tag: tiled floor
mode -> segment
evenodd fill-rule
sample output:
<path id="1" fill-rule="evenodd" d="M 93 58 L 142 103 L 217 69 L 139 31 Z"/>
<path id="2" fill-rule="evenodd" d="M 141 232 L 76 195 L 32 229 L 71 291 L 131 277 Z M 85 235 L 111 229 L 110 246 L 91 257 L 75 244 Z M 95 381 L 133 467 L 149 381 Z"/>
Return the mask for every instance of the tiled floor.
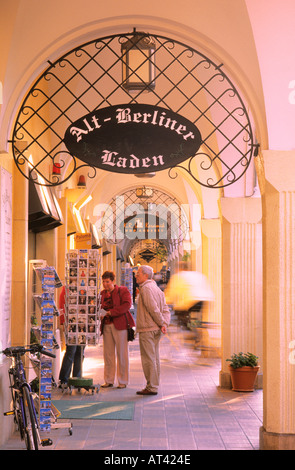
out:
<path id="1" fill-rule="evenodd" d="M 133 401 L 135 405 L 134 419 L 130 421 L 124 420 L 72 420 L 74 433 L 70 436 L 67 429 L 52 430 L 50 436 L 54 445 L 43 449 L 50 450 L 204 450 L 259 450 L 259 429 L 262 424 L 262 390 L 257 390 L 252 393 L 241 393 L 219 388 L 218 378 L 220 367 L 220 359 L 204 358 L 194 348 L 191 334 L 174 324 L 169 329 L 169 334 L 161 340 L 161 383 L 158 395 L 144 397 L 136 395 L 136 391 L 144 387 L 144 379 L 141 367 L 138 340 L 130 344 L 130 385 L 125 389 L 120 390 L 115 388 L 103 389 L 93 395 L 84 391 L 80 392 L 74 390 L 71 395 L 67 392 L 62 394 L 61 390 L 53 390 L 54 398 L 87 401 Z M 96 348 L 87 348 L 84 364 L 84 376 L 93 378 L 94 384 L 103 383 L 102 343 Z M 16 433 L 1 450 L 23 449 L 24 445 Z"/>

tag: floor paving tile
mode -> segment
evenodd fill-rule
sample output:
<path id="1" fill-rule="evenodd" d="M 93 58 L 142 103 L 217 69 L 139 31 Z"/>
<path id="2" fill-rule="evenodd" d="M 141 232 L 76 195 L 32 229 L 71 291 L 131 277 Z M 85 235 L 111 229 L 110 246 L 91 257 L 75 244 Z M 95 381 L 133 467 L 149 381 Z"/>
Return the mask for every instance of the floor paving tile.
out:
<path id="1" fill-rule="evenodd" d="M 142 389 L 145 385 L 140 359 L 138 339 L 129 344 L 130 354 L 130 383 L 126 389 L 102 389 L 96 394 L 92 395 L 87 392 L 74 390 L 71 395 L 58 389 L 53 390 L 54 398 L 79 401 L 134 401 L 134 413 L 133 420 L 72 420 L 74 433 L 71 437 L 66 429 L 58 429 L 50 431 L 50 438 L 54 441 L 52 446 L 44 449 L 49 450 L 104 450 L 109 452 L 122 450 L 147 451 L 159 450 L 168 451 L 225 450 L 259 450 L 259 429 L 262 424 L 262 390 L 257 390 L 252 393 L 240 393 L 219 387 L 220 358 L 204 358 L 195 348 L 191 333 L 182 329 L 175 323 L 169 329 L 169 334 L 161 339 L 161 382 L 158 395 L 144 397 L 136 395 L 136 391 Z M 92 377 L 95 384 L 103 383 L 103 366 L 102 343 L 95 348 L 86 348 L 83 372 L 84 377 Z M 0 450 L 24 450 L 24 445 L 16 432 Z"/>

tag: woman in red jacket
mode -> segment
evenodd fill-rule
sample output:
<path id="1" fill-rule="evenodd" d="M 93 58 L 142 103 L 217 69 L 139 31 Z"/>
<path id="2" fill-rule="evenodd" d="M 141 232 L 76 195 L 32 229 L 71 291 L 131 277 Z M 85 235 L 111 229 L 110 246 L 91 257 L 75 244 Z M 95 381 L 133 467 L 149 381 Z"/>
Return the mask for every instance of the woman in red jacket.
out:
<path id="1" fill-rule="evenodd" d="M 102 276 L 102 280 L 104 289 L 101 293 L 101 307 L 107 312 L 102 322 L 103 345 L 104 359 L 104 378 L 105 382 L 101 387 L 105 388 L 113 386 L 115 379 L 116 370 L 117 372 L 118 388 L 126 388 L 129 380 L 129 358 L 127 334 L 127 319 L 131 328 L 135 326 L 134 320 L 129 310 L 132 304 L 130 292 L 125 286 L 118 287 L 115 283 L 115 274 L 111 271 L 106 271 Z M 116 358 L 117 360 L 117 368 L 116 365 Z"/>

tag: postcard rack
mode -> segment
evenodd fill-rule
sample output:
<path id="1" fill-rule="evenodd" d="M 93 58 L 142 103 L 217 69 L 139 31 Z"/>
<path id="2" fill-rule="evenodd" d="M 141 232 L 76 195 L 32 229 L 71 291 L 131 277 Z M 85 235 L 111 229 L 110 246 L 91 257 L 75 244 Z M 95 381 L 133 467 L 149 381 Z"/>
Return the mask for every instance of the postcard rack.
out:
<path id="1" fill-rule="evenodd" d="M 31 310 L 33 321 L 31 332 L 31 342 L 38 341 L 46 349 L 54 353 L 59 348 L 54 336 L 55 326 L 54 318 L 60 315 L 55 303 L 55 289 L 63 286 L 54 267 L 48 267 L 46 260 L 30 260 L 30 277 L 29 281 L 32 294 L 32 298 L 35 302 L 35 306 Z M 35 365 L 34 369 L 38 377 L 38 394 L 35 400 L 38 405 L 38 415 L 40 432 L 44 431 L 48 432 L 52 429 L 63 428 L 68 428 L 71 435 L 72 433 L 72 423 L 56 423 L 56 415 L 54 407 L 52 403 L 52 385 L 56 385 L 53 375 L 54 359 L 41 354 L 40 358 L 31 358 L 31 363 Z"/>
<path id="2" fill-rule="evenodd" d="M 132 300 L 133 298 L 133 287 L 134 289 L 133 282 L 133 270 L 130 266 L 128 262 L 126 265 L 121 268 L 121 285 L 127 287 L 131 295 Z M 131 309 L 135 308 L 134 307 L 132 302 L 132 306 Z"/>
<path id="3" fill-rule="evenodd" d="M 100 331 L 100 318 L 99 314 L 100 300 L 100 280 L 101 256 L 96 249 L 77 249 L 68 251 L 66 259 L 66 285 L 65 308 L 65 330 L 66 344 L 84 347 L 97 345 L 99 341 Z M 97 387 L 93 385 L 93 379 L 82 377 L 73 377 L 68 380 L 68 386 L 71 392 L 72 388 L 84 389 L 88 391 L 98 391 Z M 81 360 L 83 364 L 83 354 L 81 354 Z M 81 371 L 83 370 L 82 365 L 81 363 Z"/>

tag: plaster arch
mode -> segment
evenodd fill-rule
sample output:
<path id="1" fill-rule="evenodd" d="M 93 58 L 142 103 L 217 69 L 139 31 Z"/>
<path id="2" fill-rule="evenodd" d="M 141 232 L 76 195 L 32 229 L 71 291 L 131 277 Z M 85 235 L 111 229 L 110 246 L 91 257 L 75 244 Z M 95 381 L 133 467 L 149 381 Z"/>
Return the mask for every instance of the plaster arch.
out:
<path id="1" fill-rule="evenodd" d="M 183 204 L 184 209 L 189 221 L 189 245 L 193 253 L 193 264 L 197 270 L 202 271 L 202 258 L 205 263 L 202 254 L 202 234 L 203 228 L 202 219 L 213 220 L 217 221 L 220 218 L 219 203 L 221 191 L 208 189 L 196 183 L 187 173 L 180 169 L 178 177 L 174 180 L 170 179 L 167 171 L 157 173 L 155 177 L 151 178 L 138 178 L 133 175 L 124 176 L 117 174 L 104 173 L 100 174 L 100 181 L 94 184 L 92 190 L 92 201 L 85 206 L 84 211 L 84 216 L 90 220 L 94 224 L 98 221 L 100 216 L 97 211 L 97 204 L 100 204 L 101 211 L 105 210 L 112 199 L 128 190 L 143 186 L 155 188 L 169 194 L 177 200 L 179 204 Z M 128 248 L 130 244 L 121 242 L 118 246 Z"/>
<path id="2" fill-rule="evenodd" d="M 219 205 L 219 201 L 223 191 L 217 189 L 213 190 L 205 187 L 193 180 L 187 172 L 180 168 L 176 168 L 178 176 L 174 179 L 170 179 L 168 171 L 157 172 L 153 178 L 139 178 L 133 175 L 126 175 L 104 172 L 98 172 L 97 178 L 92 182 L 89 183 L 89 187 L 86 192 L 92 195 L 92 201 L 86 206 L 85 215 L 89 217 L 91 221 L 95 205 L 97 201 L 107 203 L 118 194 L 122 193 L 132 187 L 149 186 L 155 187 L 172 195 L 178 200 L 180 204 L 192 205 L 196 203 L 201 205 L 202 218 L 207 219 L 215 219 L 220 217 Z M 87 193 L 83 192 L 82 198 Z M 216 168 L 211 171 L 217 171 Z"/>
<path id="3" fill-rule="evenodd" d="M 64 29 L 57 28 L 54 39 L 44 34 L 44 38 L 40 44 L 36 55 L 31 54 L 26 63 L 25 68 L 22 60 L 21 65 L 23 69 L 16 73 L 9 84 L 8 91 L 8 99 L 3 107 L 3 122 L 1 127 L 0 142 L 1 147 L 7 149 L 7 143 L 11 130 L 13 118 L 29 83 L 35 80 L 48 60 L 53 60 L 76 45 L 85 40 L 130 29 L 134 26 L 152 33 L 167 34 L 179 41 L 208 53 L 214 58 L 225 64 L 240 89 L 245 93 L 246 99 L 254 113 L 258 136 L 264 139 L 264 112 L 262 95 L 258 96 L 252 83 L 252 77 L 246 75 L 246 67 L 242 68 L 242 60 L 235 50 L 233 54 L 224 48 L 222 43 L 218 43 L 215 36 L 219 36 L 220 31 L 215 33 L 212 28 L 206 35 L 206 28 L 202 25 L 187 24 L 181 22 L 175 12 L 164 18 L 160 16 L 162 7 L 158 7 L 159 14 L 151 16 L 143 9 L 142 14 L 119 14 L 115 17 L 109 16 L 108 8 L 104 8 L 100 18 L 95 20 L 88 18 L 83 24 L 83 16 L 78 20 L 75 16 L 71 23 L 66 22 Z M 257 64 L 254 42 L 251 33 L 250 22 L 247 15 L 243 21 L 244 29 L 249 36 L 249 46 L 251 43 L 251 55 L 249 52 L 246 62 L 250 57 Z M 259 81 L 259 70 L 255 75 L 256 86 Z M 228 19 L 225 12 L 220 12 L 225 22 Z M 218 2 L 213 1 L 218 13 Z M 23 9 L 23 1 L 18 3 Z M 188 9 L 193 5 L 188 1 Z M 204 14 L 204 5 L 200 13 Z M 242 11 L 247 13 L 243 5 Z M 16 22 L 16 28 L 20 18 Z M 237 29 L 234 24 L 233 30 Z M 17 41 L 14 37 L 12 42 Z M 258 89 L 262 88 L 259 83 Z M 8 69 L 12 69 L 11 65 Z"/>
<path id="4" fill-rule="evenodd" d="M 92 191 L 92 201 L 85 207 L 85 216 L 90 218 L 90 219 L 94 224 L 96 220 L 91 220 L 92 215 L 95 211 L 95 205 L 99 203 L 108 204 L 118 195 L 123 194 L 128 190 L 134 189 L 144 186 L 154 188 L 166 193 L 177 200 L 179 204 L 189 204 L 189 195 L 186 186 L 180 177 L 179 180 L 179 184 L 171 189 L 171 181 L 167 174 L 166 172 L 158 172 L 161 173 L 166 173 L 166 174 L 160 174 L 151 179 L 138 179 L 133 175 L 129 175 L 126 178 L 124 183 L 122 185 L 122 175 L 107 175 L 103 178 L 104 182 L 100 181 L 100 185 L 97 185 Z M 192 190 L 201 205 L 202 202 L 192 188 Z M 111 179 L 112 185 L 109 184 Z"/>
<path id="5" fill-rule="evenodd" d="M 121 235 L 115 234 L 117 247 L 124 252 L 125 258 L 135 245 L 147 242 L 158 243 L 163 244 L 169 252 L 169 247 L 170 243 L 176 246 L 189 239 L 193 222 L 192 215 L 189 210 L 188 206 L 198 199 L 193 192 L 194 201 L 189 201 L 185 186 L 181 200 L 178 192 L 177 194 L 169 187 L 160 187 L 152 183 L 143 186 L 152 189 L 152 194 L 146 198 L 142 198 L 136 194 L 136 189 L 142 187 L 142 185 L 137 185 L 133 187 L 129 185 L 124 191 L 122 188 L 117 187 L 117 191 L 113 193 L 112 199 L 105 202 L 101 202 L 96 205 L 96 201 L 94 199 L 94 210 L 90 209 L 88 215 L 93 217 L 92 223 L 96 224 L 98 221 L 97 229 L 99 230 L 104 223 L 107 241 L 112 242 L 108 237 L 113 235 L 115 226 L 117 230 L 123 222 L 136 210 L 137 216 L 141 219 L 145 211 L 153 219 L 144 219 L 154 224 L 154 215 L 158 214 L 165 225 L 164 231 L 157 234 L 152 230 L 151 237 L 144 236 L 142 239 L 140 235 L 135 238 L 125 235 L 121 240 Z M 175 227 L 174 223 L 179 224 L 177 232 L 181 234 L 179 238 L 175 239 L 168 234 L 168 227 Z M 156 204 L 152 210 L 149 204 Z M 171 211 L 173 218 L 167 214 Z M 113 225 L 116 219 L 116 225 Z"/>

